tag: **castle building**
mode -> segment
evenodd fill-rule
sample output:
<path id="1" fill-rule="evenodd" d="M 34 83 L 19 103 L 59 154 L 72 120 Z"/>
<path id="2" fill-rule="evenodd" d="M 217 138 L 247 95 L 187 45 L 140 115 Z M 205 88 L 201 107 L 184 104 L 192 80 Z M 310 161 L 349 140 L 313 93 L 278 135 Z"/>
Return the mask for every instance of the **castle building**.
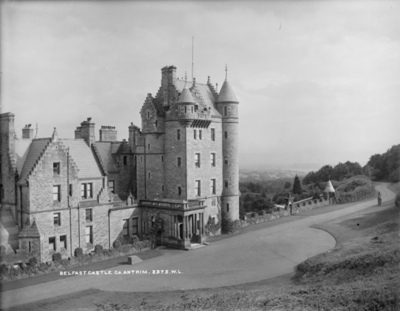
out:
<path id="1" fill-rule="evenodd" d="M 176 78 L 176 67 L 170 66 L 162 68 L 161 85 L 155 97 L 148 93 L 141 110 L 142 130 L 132 124 L 128 128 L 129 140 L 118 141 L 116 127 L 102 126 L 99 132 L 99 141 L 95 141 L 95 126 L 90 117 L 76 128 L 74 139 L 60 139 L 55 128 L 51 138 L 34 138 L 34 130 L 28 124 L 22 131 L 22 138 L 18 140 L 14 127 L 14 113 L 0 113 L 1 136 L 0 157 L 1 244 L 8 251 L 26 252 L 44 261 L 51 260 L 54 253 L 60 252 L 63 257 L 73 256 L 73 250 L 79 247 L 85 252 L 91 252 L 97 244 L 110 249 L 115 240 L 137 235 L 141 238 L 155 236 L 157 244 L 184 249 L 189 249 L 192 243 L 201 243 L 208 234 L 219 234 L 222 217 L 233 221 L 239 219 L 238 117 L 238 101 L 227 78 L 218 94 L 208 78 L 207 84 L 184 81 Z"/>
<path id="2" fill-rule="evenodd" d="M 239 183 L 238 148 L 238 101 L 227 78 L 218 94 L 208 78 L 207 84 L 200 84 L 194 80 L 190 83 L 176 78 L 176 66 L 162 67 L 161 85 L 155 97 L 148 93 L 141 110 L 142 132 L 137 131 L 130 141 L 136 157 L 137 169 L 137 196 L 140 201 L 143 232 L 145 234 L 154 227 L 153 223 L 161 222 L 156 233 L 157 243 L 187 249 L 191 243 L 199 243 L 205 235 L 211 234 L 207 230 L 211 223 L 221 223 L 221 217 L 227 217 L 232 220 L 239 219 Z"/>

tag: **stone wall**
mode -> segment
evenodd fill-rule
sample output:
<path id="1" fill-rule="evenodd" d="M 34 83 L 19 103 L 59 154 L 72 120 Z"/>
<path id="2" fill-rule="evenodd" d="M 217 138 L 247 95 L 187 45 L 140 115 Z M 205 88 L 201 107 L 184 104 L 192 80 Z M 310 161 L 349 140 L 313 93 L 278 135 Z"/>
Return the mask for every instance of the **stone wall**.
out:
<path id="1" fill-rule="evenodd" d="M 259 213 L 253 213 L 257 216 L 245 216 L 245 220 L 241 219 L 241 226 L 244 227 L 255 224 L 272 220 L 290 215 L 290 209 L 288 206 L 286 209 L 282 209 L 279 211 L 271 213 L 263 213 L 257 214 Z M 303 200 L 299 202 L 294 202 L 292 205 L 292 214 L 296 214 L 310 210 L 329 205 L 329 201 L 324 199 L 310 199 L 308 200 Z M 247 214 L 253 214 L 252 212 Z"/>

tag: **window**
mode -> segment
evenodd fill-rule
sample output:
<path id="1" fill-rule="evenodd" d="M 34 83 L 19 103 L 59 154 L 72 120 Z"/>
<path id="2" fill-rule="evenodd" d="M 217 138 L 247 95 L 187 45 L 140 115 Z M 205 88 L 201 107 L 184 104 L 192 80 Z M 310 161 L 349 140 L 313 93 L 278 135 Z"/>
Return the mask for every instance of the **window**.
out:
<path id="1" fill-rule="evenodd" d="M 56 251 L 56 238 L 54 237 L 49 237 L 49 250 L 53 250 Z"/>
<path id="2" fill-rule="evenodd" d="M 227 116 L 228 113 L 226 112 L 228 111 L 226 105 L 224 108 L 224 116 Z"/>
<path id="3" fill-rule="evenodd" d="M 227 180 L 225 180 L 224 184 L 225 182 L 225 188 L 228 188 L 229 186 L 229 181 Z"/>
<path id="4" fill-rule="evenodd" d="M 180 167 L 181 165 L 181 157 L 177 157 L 177 166 Z"/>
<path id="5" fill-rule="evenodd" d="M 225 131 L 225 139 L 229 138 L 228 137 L 228 133 L 229 132 Z"/>
<path id="6" fill-rule="evenodd" d="M 110 192 L 115 193 L 115 181 L 113 180 L 108 180 L 108 185 L 109 191 L 112 191 Z"/>
<path id="7" fill-rule="evenodd" d="M 129 219 L 124 219 L 123 228 L 123 233 L 122 231 L 123 236 L 129 236 Z"/>
<path id="8" fill-rule="evenodd" d="M 229 203 L 227 203 L 226 206 L 227 212 L 229 212 Z"/>
<path id="9" fill-rule="evenodd" d="M 86 209 L 85 212 L 85 218 L 87 222 L 91 222 L 93 219 L 93 214 L 92 209 Z"/>
<path id="10" fill-rule="evenodd" d="M 81 186 L 81 195 L 82 199 L 88 199 L 93 198 L 93 184 L 91 183 L 82 183 Z"/>
<path id="11" fill-rule="evenodd" d="M 196 196 L 201 196 L 201 185 L 200 180 L 196 180 L 195 183 L 195 192 Z"/>
<path id="12" fill-rule="evenodd" d="M 53 216 L 53 222 L 55 226 L 60 226 L 61 224 L 61 214 L 59 213 L 54 213 Z"/>
<path id="13" fill-rule="evenodd" d="M 213 128 L 211 128 L 211 140 L 214 141 L 215 141 L 215 129 Z"/>
<path id="14" fill-rule="evenodd" d="M 197 131 L 198 130 L 194 129 L 194 138 L 196 141 L 197 137 Z"/>
<path id="15" fill-rule="evenodd" d="M 148 179 L 151 179 L 151 172 L 148 172 Z"/>
<path id="16" fill-rule="evenodd" d="M 62 247 L 66 249 L 67 249 L 67 237 L 66 235 L 62 235 L 61 237 L 60 235 L 60 247 Z"/>
<path id="17" fill-rule="evenodd" d="M 132 221 L 131 229 L 132 227 L 132 235 L 137 235 L 138 233 L 138 218 L 132 218 L 131 223 Z"/>
<path id="18" fill-rule="evenodd" d="M 177 129 L 177 140 L 180 140 L 181 136 L 181 132 L 180 129 Z"/>
<path id="19" fill-rule="evenodd" d="M 72 196 L 73 194 L 73 185 L 71 184 L 69 184 L 69 196 Z"/>
<path id="20" fill-rule="evenodd" d="M 178 195 L 181 195 L 182 194 L 182 190 L 180 186 L 178 186 Z"/>
<path id="21" fill-rule="evenodd" d="M 199 140 L 203 139 L 202 138 L 202 130 L 199 130 Z"/>
<path id="22" fill-rule="evenodd" d="M 210 158 L 211 166 L 214 167 L 216 166 L 216 155 L 215 153 L 211 153 L 210 156 Z"/>
<path id="23" fill-rule="evenodd" d="M 151 149 L 151 145 L 149 143 L 148 145 L 148 151 L 152 150 Z"/>
<path id="24" fill-rule="evenodd" d="M 162 154 L 161 159 L 161 161 L 164 162 L 164 156 Z"/>
<path id="25" fill-rule="evenodd" d="M 158 120 L 156 120 L 155 123 L 155 127 L 158 127 Z"/>
<path id="26" fill-rule="evenodd" d="M 226 155 L 224 158 L 224 162 L 227 166 L 229 163 L 228 158 Z"/>
<path id="27" fill-rule="evenodd" d="M 57 201 L 60 202 L 61 200 L 61 198 L 60 185 L 55 185 L 57 186 L 53 186 L 53 201 Z"/>
<path id="28" fill-rule="evenodd" d="M 60 163 L 58 162 L 54 163 L 53 164 L 53 172 L 55 175 L 59 175 L 60 173 Z"/>
<path id="29" fill-rule="evenodd" d="M 196 153 L 195 156 L 195 165 L 196 167 L 200 167 L 200 153 Z"/>
<path id="30" fill-rule="evenodd" d="M 93 227 L 91 226 L 86 226 L 85 230 L 86 236 L 86 243 L 89 244 L 93 244 Z"/>
<path id="31" fill-rule="evenodd" d="M 216 194 L 216 179 L 211 179 L 211 194 Z"/>
<path id="32" fill-rule="evenodd" d="M 147 119 L 151 118 L 150 117 L 150 111 L 147 111 Z"/>
<path id="33" fill-rule="evenodd" d="M 128 157 L 127 156 L 123 156 L 123 165 L 126 166 L 127 166 L 128 162 Z"/>
<path id="34" fill-rule="evenodd" d="M 164 186 L 164 185 L 162 185 L 161 190 L 163 193 L 165 189 Z"/>

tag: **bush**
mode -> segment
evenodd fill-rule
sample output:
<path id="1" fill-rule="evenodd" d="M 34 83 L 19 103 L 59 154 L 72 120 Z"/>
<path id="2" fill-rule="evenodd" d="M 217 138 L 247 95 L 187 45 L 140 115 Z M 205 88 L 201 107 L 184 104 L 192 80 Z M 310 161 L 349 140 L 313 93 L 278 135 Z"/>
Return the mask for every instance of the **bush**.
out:
<path id="1" fill-rule="evenodd" d="M 121 246 L 122 244 L 120 240 L 115 240 L 113 243 L 113 248 L 119 250 L 121 249 Z"/>
<path id="2" fill-rule="evenodd" d="M 1 245 L 0 248 L 0 255 L 5 255 L 6 253 L 6 247 L 3 245 Z"/>
<path id="3" fill-rule="evenodd" d="M 33 267 L 37 265 L 39 261 L 38 260 L 36 257 L 31 257 L 29 260 L 29 262 L 30 266 L 34 266 Z"/>
<path id="4" fill-rule="evenodd" d="M 139 239 L 137 235 L 132 235 L 130 239 L 130 244 L 136 244 L 134 243 L 139 242 Z"/>
<path id="5" fill-rule="evenodd" d="M 395 199 L 395 205 L 396 207 L 400 207 L 400 193 L 398 193 Z"/>
<path id="6" fill-rule="evenodd" d="M 82 248 L 79 248 L 79 247 L 75 249 L 74 253 L 75 257 L 81 258 L 82 256 L 83 258 L 83 252 Z"/>
<path id="7" fill-rule="evenodd" d="M 54 253 L 52 256 L 52 260 L 55 262 L 59 262 L 57 263 L 61 262 L 62 258 L 61 254 L 57 252 L 58 253 Z"/>
<path id="8" fill-rule="evenodd" d="M 103 251 L 103 246 L 98 244 L 96 245 L 95 246 L 94 251 L 96 255 L 101 255 Z"/>

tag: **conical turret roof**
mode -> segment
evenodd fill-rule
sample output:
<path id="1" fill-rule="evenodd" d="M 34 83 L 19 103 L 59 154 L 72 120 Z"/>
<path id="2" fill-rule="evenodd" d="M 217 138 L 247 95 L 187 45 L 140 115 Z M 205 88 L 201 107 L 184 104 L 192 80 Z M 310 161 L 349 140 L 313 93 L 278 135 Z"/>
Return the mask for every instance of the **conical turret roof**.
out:
<path id="1" fill-rule="evenodd" d="M 238 99 L 237 99 L 232 87 L 228 80 L 225 80 L 220 91 L 217 99 L 217 103 L 220 102 L 234 102 L 238 103 L 239 102 Z"/>
<path id="2" fill-rule="evenodd" d="M 185 86 L 179 98 L 178 103 L 193 103 L 194 105 L 194 100 L 189 89 Z"/>
<path id="3" fill-rule="evenodd" d="M 327 183 L 326 187 L 324 191 L 326 192 L 333 193 L 335 192 L 335 189 L 334 189 L 332 184 L 330 180 L 327 182 Z"/>

